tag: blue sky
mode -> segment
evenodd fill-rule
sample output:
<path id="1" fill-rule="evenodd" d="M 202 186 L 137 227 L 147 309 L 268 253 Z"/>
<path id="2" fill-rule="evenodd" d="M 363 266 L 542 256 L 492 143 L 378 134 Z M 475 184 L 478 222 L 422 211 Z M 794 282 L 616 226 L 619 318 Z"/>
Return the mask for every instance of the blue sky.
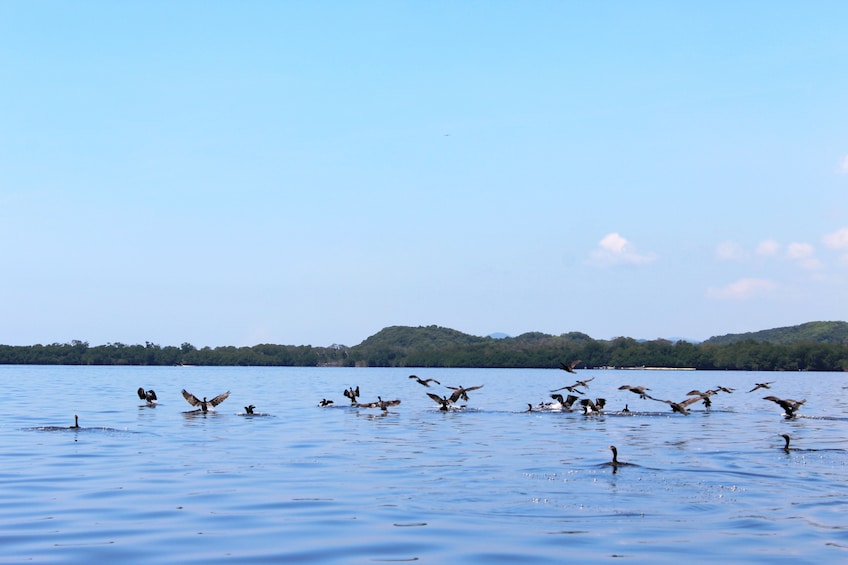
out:
<path id="1" fill-rule="evenodd" d="M 599 339 L 677 337 L 694 339 L 848 316 L 848 2 L 224 2 L 9 1 L 0 3 L 0 242 L 0 343 L 20 345 L 69 341 L 217 345 L 358 343 L 387 326 L 436 324 L 472 334 L 581 331 Z"/>

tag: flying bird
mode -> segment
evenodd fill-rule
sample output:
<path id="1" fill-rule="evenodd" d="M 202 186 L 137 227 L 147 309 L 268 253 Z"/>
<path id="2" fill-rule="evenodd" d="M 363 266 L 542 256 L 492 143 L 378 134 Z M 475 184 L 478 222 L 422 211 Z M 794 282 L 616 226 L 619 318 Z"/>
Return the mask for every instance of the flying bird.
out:
<path id="1" fill-rule="evenodd" d="M 408 378 L 412 379 L 416 379 L 416 382 L 426 387 L 430 387 L 429 383 L 431 382 L 435 382 L 435 383 L 440 385 L 441 383 L 435 379 L 432 378 L 422 379 L 415 375 L 410 375 Z"/>
<path id="2" fill-rule="evenodd" d="M 565 363 L 561 362 L 560 363 L 560 369 L 570 373 L 576 373 L 575 368 L 581 361 L 580 359 L 573 361 L 567 365 Z"/>
<path id="3" fill-rule="evenodd" d="M 445 396 L 441 397 L 434 393 L 427 393 L 428 396 L 437 403 L 440 404 L 440 411 L 449 411 L 452 403 L 450 399 Z"/>
<path id="4" fill-rule="evenodd" d="M 402 402 L 398 399 L 394 400 L 384 401 L 379 395 L 377 402 L 365 403 L 357 403 L 356 406 L 360 408 L 380 408 L 384 412 L 388 412 L 388 407 L 393 406 L 397 406 Z"/>
<path id="5" fill-rule="evenodd" d="M 230 394 L 230 390 L 207 401 L 206 397 L 203 397 L 203 400 L 199 400 L 197 397 L 183 389 L 182 394 L 187 401 L 193 406 L 200 406 L 200 410 L 205 413 L 209 411 L 209 406 L 214 407 L 226 400 Z"/>
<path id="6" fill-rule="evenodd" d="M 639 395 L 641 399 L 649 398 L 645 391 L 652 390 L 646 387 L 642 386 L 621 385 L 618 390 L 628 390 L 634 393 Z"/>
<path id="7" fill-rule="evenodd" d="M 760 383 L 756 383 L 754 387 L 750 390 L 747 392 L 753 392 L 761 388 L 770 389 L 770 384 L 774 384 L 774 380 L 770 382 Z"/>
<path id="8" fill-rule="evenodd" d="M 151 389 L 147 391 L 144 390 L 143 387 L 139 387 L 137 391 L 138 396 L 141 400 L 145 400 L 149 404 L 155 403 L 158 399 L 155 391 Z"/>
<path id="9" fill-rule="evenodd" d="M 798 401 L 793 399 L 781 399 L 775 396 L 768 396 L 762 398 L 776 403 L 784 409 L 786 419 L 793 419 L 796 411 L 806 402 L 806 399 Z"/>
<path id="10" fill-rule="evenodd" d="M 684 415 L 689 415 L 689 411 L 687 409 L 688 406 L 699 401 L 703 398 L 699 396 L 693 396 L 683 401 L 679 402 L 674 402 L 669 400 L 657 399 L 647 395 L 647 398 L 655 401 L 662 402 L 667 404 L 671 407 L 673 412 L 680 413 Z"/>
<path id="11" fill-rule="evenodd" d="M 460 398 L 466 401 L 470 400 L 469 399 L 466 393 L 470 391 L 476 390 L 481 388 L 485 385 L 475 386 L 466 388 L 461 386 L 457 387 L 450 387 L 452 386 L 445 387 L 455 391 L 450 397 L 450 401 L 453 403 L 457 402 Z"/>

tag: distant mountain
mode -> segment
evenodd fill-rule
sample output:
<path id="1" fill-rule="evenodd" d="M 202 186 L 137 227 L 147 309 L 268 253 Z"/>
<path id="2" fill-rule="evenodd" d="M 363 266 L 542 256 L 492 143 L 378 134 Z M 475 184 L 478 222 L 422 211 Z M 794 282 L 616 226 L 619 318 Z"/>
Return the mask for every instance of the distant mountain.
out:
<path id="1" fill-rule="evenodd" d="M 802 342 L 840 344 L 848 344 L 848 323 L 841 321 L 817 321 L 794 326 L 784 327 L 738 334 L 730 334 L 712 337 L 705 341 L 704 344 L 725 345 L 748 340 L 771 343 L 777 345 L 789 345 Z"/>

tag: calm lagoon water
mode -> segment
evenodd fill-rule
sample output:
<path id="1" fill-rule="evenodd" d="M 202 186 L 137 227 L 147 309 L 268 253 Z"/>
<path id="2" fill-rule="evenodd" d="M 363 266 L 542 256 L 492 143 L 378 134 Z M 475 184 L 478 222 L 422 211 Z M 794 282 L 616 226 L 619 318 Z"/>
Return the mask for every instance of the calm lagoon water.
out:
<path id="1" fill-rule="evenodd" d="M 552 370 L 0 366 L 4 393 L 0 427 L 0 562 L 308 562 L 551 563 L 592 559 L 663 563 L 718 561 L 786 563 L 845 562 L 848 553 L 848 374 L 661 371 L 579 371 L 578 378 L 591 378 L 588 395 L 607 398 L 607 414 L 586 417 L 580 412 L 526 412 L 527 404 L 549 401 L 549 390 L 574 383 L 574 375 Z M 617 389 L 624 384 L 649 386 L 652 396 L 680 401 L 692 388 L 736 387 L 735 393 L 716 395 L 708 412 L 699 402 L 688 416 L 672 413 L 668 406 Z M 450 393 L 441 385 L 428 389 L 407 378 L 411 372 L 451 385 L 478 386 L 462 411 L 442 413 L 425 392 Z M 179 392 L 184 388 L 200 397 L 233 391 L 213 414 L 194 414 Z M 359 385 L 362 401 L 400 398 L 403 403 L 384 414 L 379 410 L 351 408 L 342 390 Z M 807 400 L 796 419 L 786 421 L 779 406 L 761 398 L 767 395 Z M 139 386 L 156 389 L 160 403 L 150 408 L 135 395 Z M 634 465 L 611 468 L 609 444 L 618 446 L 620 459 Z M 249 403 L 268 416 L 239 416 Z M 793 436 L 792 450 L 784 452 L 781 432 Z M 770 390 L 746 391 L 763 381 L 775 381 Z M 323 397 L 336 402 L 330 409 L 316 406 Z M 81 429 L 67 429 L 76 413 Z"/>

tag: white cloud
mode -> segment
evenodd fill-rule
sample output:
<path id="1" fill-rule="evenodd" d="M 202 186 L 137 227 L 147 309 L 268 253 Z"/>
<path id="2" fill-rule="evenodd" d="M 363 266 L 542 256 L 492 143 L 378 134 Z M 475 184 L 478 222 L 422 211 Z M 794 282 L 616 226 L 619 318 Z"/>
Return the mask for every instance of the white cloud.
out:
<path id="1" fill-rule="evenodd" d="M 772 239 L 762 241 L 756 248 L 756 253 L 761 256 L 773 256 L 778 254 L 780 249 L 780 244 Z"/>
<path id="2" fill-rule="evenodd" d="M 707 296 L 716 299 L 736 299 L 741 300 L 753 298 L 766 294 L 773 290 L 777 285 L 770 280 L 753 278 L 744 278 L 722 287 L 716 288 L 711 287 L 707 291 Z"/>
<path id="3" fill-rule="evenodd" d="M 787 252 L 787 257 L 791 259 L 798 260 L 806 259 L 812 257 L 816 251 L 812 245 L 805 243 L 797 243 L 793 242 L 788 245 Z"/>
<path id="4" fill-rule="evenodd" d="M 598 248 L 591 252 L 591 262 L 600 266 L 609 266 L 625 264 L 630 265 L 639 265 L 653 262 L 655 258 L 652 254 L 641 254 L 637 252 L 629 241 L 616 232 L 613 232 L 603 237 L 599 242 Z"/>
<path id="5" fill-rule="evenodd" d="M 727 241 L 728 242 L 723 242 L 716 247 L 716 257 L 720 260 L 731 260 L 740 261 L 747 258 L 747 254 L 741 246 L 735 242 Z"/>
<path id="6" fill-rule="evenodd" d="M 826 246 L 833 249 L 848 249 L 848 227 L 844 227 L 823 237 L 823 241 Z"/>

